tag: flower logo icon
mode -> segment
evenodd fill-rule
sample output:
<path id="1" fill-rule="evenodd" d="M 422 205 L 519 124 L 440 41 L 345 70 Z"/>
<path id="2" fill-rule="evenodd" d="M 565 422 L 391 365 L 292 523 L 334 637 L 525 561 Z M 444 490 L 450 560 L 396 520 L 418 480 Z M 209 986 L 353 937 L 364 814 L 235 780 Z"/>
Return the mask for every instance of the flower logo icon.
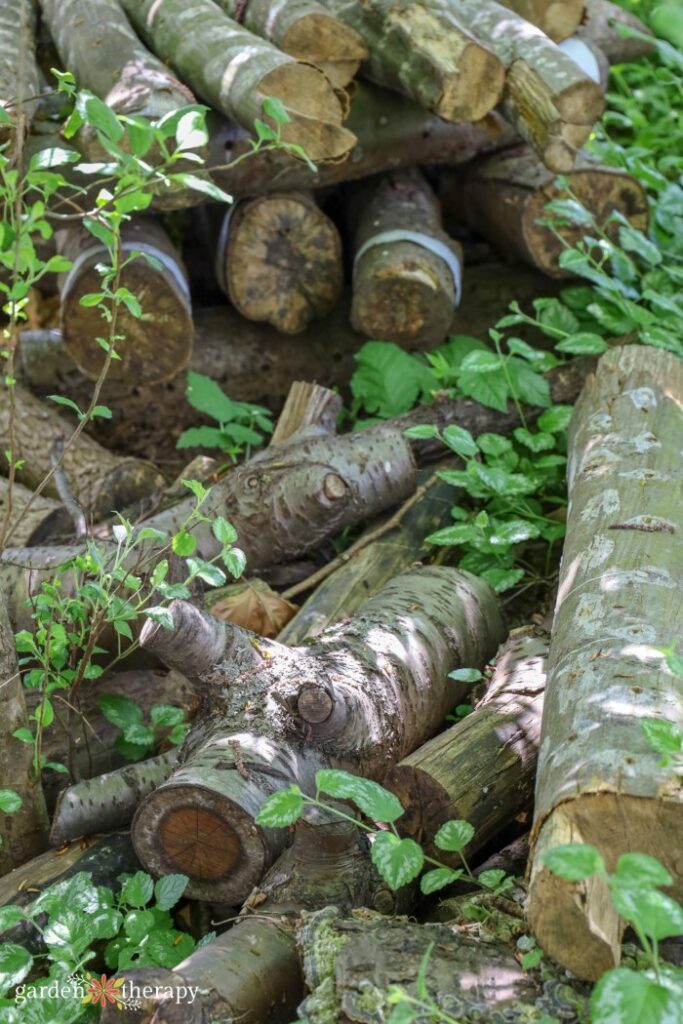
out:
<path id="1" fill-rule="evenodd" d="M 95 1004 L 105 1007 L 108 1003 L 116 1005 L 120 1009 L 124 1009 L 124 998 L 121 990 L 124 983 L 124 978 L 114 979 L 103 974 L 98 978 L 91 976 L 87 977 L 89 984 L 83 1002 Z"/>

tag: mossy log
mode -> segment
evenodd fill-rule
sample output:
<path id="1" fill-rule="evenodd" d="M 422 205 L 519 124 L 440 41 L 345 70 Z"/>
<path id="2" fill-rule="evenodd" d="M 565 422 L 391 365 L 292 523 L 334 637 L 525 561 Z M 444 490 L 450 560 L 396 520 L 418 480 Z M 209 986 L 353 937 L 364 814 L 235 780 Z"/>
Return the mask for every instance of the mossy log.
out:
<path id="1" fill-rule="evenodd" d="M 531 811 L 543 704 L 549 635 L 542 627 L 528 626 L 514 631 L 498 653 L 489 687 L 484 698 L 468 716 L 427 743 L 389 770 L 384 784 L 397 794 L 406 811 L 397 824 L 400 830 L 430 848 L 432 856 L 443 855 L 432 846 L 433 837 L 444 822 L 453 819 L 466 819 L 475 827 L 475 835 L 465 851 L 469 859 L 492 842 L 518 815 Z"/>
<path id="2" fill-rule="evenodd" d="M 34 744 L 26 744 L 14 736 L 15 730 L 27 727 L 27 715 L 22 682 L 17 663 L 13 631 L 11 627 L 4 591 L 0 588 L 0 779 L 3 789 L 12 791 L 22 802 L 14 813 L 0 813 L 0 876 L 42 852 L 47 846 L 48 817 L 40 780 L 34 780 Z"/>
<path id="3" fill-rule="evenodd" d="M 648 27 L 633 13 L 608 0 L 585 0 L 585 19 L 576 32 L 578 37 L 594 44 L 603 52 L 611 64 L 632 61 L 654 52 L 654 36 Z M 641 34 L 652 39 L 651 43 L 639 38 L 623 36 L 619 31 L 619 25 L 634 29 Z"/>
<path id="4" fill-rule="evenodd" d="M 244 200 L 236 204 L 225 216 L 216 244 L 215 262 L 218 279 L 236 309 L 248 319 L 266 322 L 285 334 L 300 333 L 311 321 L 329 314 L 340 298 L 343 276 L 341 239 L 334 224 L 321 210 L 311 194 L 299 192 L 272 192 L 267 195 Z"/>
<path id="5" fill-rule="evenodd" d="M 32 492 L 15 481 L 11 490 L 11 510 L 7 528 L 12 530 L 12 541 L 18 546 L 28 546 L 45 543 L 54 536 L 63 539 L 73 535 L 73 522 L 67 510 L 56 500 L 39 495 L 25 512 L 29 501 L 33 496 Z M 0 524 L 5 521 L 10 493 L 9 480 L 0 476 Z"/>
<path id="6" fill-rule="evenodd" d="M 485 583 L 467 573 L 442 567 L 426 567 L 396 577 L 351 619 L 322 633 L 311 645 L 295 649 L 258 637 L 178 601 L 171 606 L 175 630 L 162 630 L 150 620 L 141 634 L 142 646 L 200 682 L 207 695 L 200 718 L 188 735 L 178 771 L 140 805 L 132 826 L 137 852 L 153 872 L 183 871 L 191 877 L 188 891 L 196 898 L 237 902 L 245 897 L 282 850 L 288 838 L 281 831 L 256 826 L 253 820 L 267 794 L 295 781 L 306 792 L 315 791 L 314 771 L 327 764 L 381 779 L 390 765 L 429 737 L 464 691 L 447 676 L 456 665 L 483 665 L 502 636 L 503 626 L 496 596 Z"/>
<path id="7" fill-rule="evenodd" d="M 19 125 L 24 133 L 28 130 L 40 90 L 40 80 L 35 51 L 36 6 L 34 0 L 3 0 L 0 16 L 0 117 L 0 146 L 11 140 L 14 132 Z"/>
<path id="8" fill-rule="evenodd" d="M 587 228 L 556 217 L 556 226 L 552 231 L 544 222 L 551 216 L 544 210 L 548 202 L 565 197 L 566 193 L 557 185 L 555 175 L 550 172 L 529 147 L 520 147 L 474 162 L 461 177 L 447 171 L 441 172 L 440 193 L 446 206 L 498 247 L 502 253 L 522 259 L 550 276 L 561 278 L 572 277 L 571 272 L 559 266 L 559 256 L 564 250 L 581 242 Z M 604 166 L 584 152 L 577 157 L 574 169 L 566 175 L 569 187 L 578 200 L 616 242 L 619 223 L 606 223 L 615 212 L 619 212 L 641 231 L 647 231 L 649 216 L 648 196 L 641 183 L 622 169 Z"/>
<path id="9" fill-rule="evenodd" d="M 429 9 L 429 5 L 415 4 L 405 0 L 322 0 L 326 7 L 341 20 L 355 29 L 367 45 L 369 55 L 362 72 L 378 84 L 390 87 L 418 101 L 421 105 L 449 121 L 472 122 L 480 120 L 496 106 L 502 94 L 505 75 L 502 63 L 494 53 L 463 25 L 455 11 L 446 13 Z"/>
<path id="10" fill-rule="evenodd" d="M 193 332 L 190 293 L 186 273 L 179 254 L 161 225 L 149 219 L 142 218 L 121 227 L 122 256 L 127 260 L 136 252 L 142 254 L 126 264 L 121 274 L 121 286 L 127 288 L 137 299 L 142 310 L 142 316 L 135 316 L 126 308 L 118 308 L 117 333 L 125 337 L 115 347 L 120 358 L 111 362 L 107 376 L 128 382 L 151 383 L 169 380 L 186 366 L 192 352 Z M 81 305 L 82 296 L 100 291 L 102 278 L 96 269 L 98 263 L 109 264 L 108 251 L 85 230 L 77 227 L 58 232 L 58 250 L 72 262 L 71 270 L 60 276 L 61 317 L 63 334 L 67 350 L 74 361 L 87 376 L 97 379 L 107 355 L 94 339 L 104 331 L 100 308 Z M 145 256 L 149 256 L 156 262 L 152 263 Z"/>
<path id="11" fill-rule="evenodd" d="M 530 143 L 548 168 L 557 173 L 564 173 L 572 169 L 576 151 L 587 141 L 593 125 L 603 112 L 604 98 L 600 84 L 585 74 L 574 61 L 549 39 L 546 35 L 523 18 L 492 0 L 429 0 L 429 6 L 439 10 L 451 10 L 473 35 L 489 45 L 507 69 L 502 107 L 504 113 L 524 140 Z"/>
<path id="12" fill-rule="evenodd" d="M 372 174 L 414 165 L 417 152 L 423 164 L 463 164 L 477 155 L 515 142 L 518 138 L 514 130 L 494 111 L 477 124 L 452 124 L 425 110 L 421 105 L 391 91 L 361 80 L 355 85 L 346 127 L 358 140 L 348 159 L 340 163 L 319 165 L 314 172 L 305 163 L 282 151 L 262 152 L 231 166 L 231 162 L 250 151 L 249 136 L 238 126 L 224 122 L 215 125 L 211 134 L 209 165 L 213 179 L 226 191 L 239 196 L 252 195 L 272 190 L 316 188 L 365 177 Z"/>
<path id="13" fill-rule="evenodd" d="M 164 483 L 156 468 L 150 462 L 113 455 L 85 434 L 81 434 L 74 444 L 65 448 L 62 464 L 74 498 L 95 520 L 108 515 L 115 509 L 123 509 L 150 495 Z M 69 438 L 75 426 L 17 384 L 14 388 L 14 425 L 15 445 L 14 458 L 23 460 L 15 476 L 26 488 L 35 489 L 51 470 L 51 450 L 56 442 Z M 6 390 L 0 388 L 0 446 L 3 451 L 10 449 L 10 404 Z M 58 494 L 52 480 L 43 493 L 56 498 Z M 16 512 L 21 515 L 21 506 L 17 505 Z"/>
<path id="14" fill-rule="evenodd" d="M 395 173 L 353 186 L 349 201 L 349 213 L 353 226 L 353 283 L 352 322 L 355 328 L 368 336 L 398 343 L 436 344 L 444 340 L 453 318 L 453 310 L 460 302 L 462 286 L 462 249 L 442 229 L 439 201 L 418 169 L 411 169 Z"/>
<path id="15" fill-rule="evenodd" d="M 529 921 L 541 948 L 580 977 L 594 980 L 619 961 L 623 925 L 599 876 L 582 883 L 569 883 L 552 874 L 542 861 L 545 852 L 565 843 L 591 843 L 599 849 L 610 872 L 621 854 L 636 851 L 658 857 L 674 878 L 673 896 L 683 896 L 679 838 L 683 824 L 683 793 L 675 764 L 664 766 L 646 741 L 641 724 L 648 719 L 679 725 L 683 716 L 683 682 L 668 668 L 660 649 L 679 644 L 683 631 L 683 518 L 681 461 L 683 362 L 672 354 L 652 347 L 626 346 L 608 351 L 588 380 L 570 422 L 568 475 L 569 501 L 566 538 L 550 650 L 532 836 L 532 865 L 528 906 Z"/>
<path id="16" fill-rule="evenodd" d="M 344 105 L 321 69 L 288 56 L 226 16 L 211 0 L 122 0 L 123 7 L 142 36 L 164 61 L 168 61 L 199 96 L 251 132 L 256 118 L 277 126 L 263 112 L 263 101 L 271 96 L 280 99 L 291 120 L 282 127 L 282 140 L 301 146 L 313 162 L 345 159 L 355 143 L 355 136 L 342 125 Z"/>
<path id="17" fill-rule="evenodd" d="M 335 88 L 342 89 L 350 83 L 358 70 L 361 61 L 368 57 L 368 51 L 360 36 L 353 28 L 330 15 L 324 5 L 314 0 L 288 0 L 284 4 L 275 0 L 250 0 L 245 4 L 240 0 L 217 0 L 218 5 L 232 18 L 242 22 L 249 31 L 268 40 L 285 53 L 299 60 L 314 64 L 320 68 Z"/>

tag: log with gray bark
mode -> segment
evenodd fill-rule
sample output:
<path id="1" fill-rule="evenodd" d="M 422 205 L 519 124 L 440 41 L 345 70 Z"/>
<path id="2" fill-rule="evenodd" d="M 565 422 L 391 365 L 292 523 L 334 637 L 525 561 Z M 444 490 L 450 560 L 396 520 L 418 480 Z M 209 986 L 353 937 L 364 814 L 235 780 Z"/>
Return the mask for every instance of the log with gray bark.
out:
<path id="1" fill-rule="evenodd" d="M 35 51 L 36 8 L 33 0 L 4 0 L 0 14 L 0 145 L 10 142 L 17 128 L 26 133 L 36 106 L 36 102 L 40 89 L 40 80 Z"/>
<path id="2" fill-rule="evenodd" d="M 503 253 L 518 257 L 553 277 L 570 277 L 572 273 L 559 265 L 559 254 L 581 242 L 589 229 L 585 223 L 572 223 L 545 210 L 546 203 L 567 197 L 567 193 L 529 147 L 521 147 L 502 152 L 475 162 L 460 176 L 455 172 L 443 171 L 440 178 L 440 195 L 449 215 L 462 220 L 497 246 Z M 643 185 L 624 170 L 602 165 L 587 153 L 582 152 L 577 157 L 574 168 L 566 176 L 569 190 L 601 228 L 616 241 L 621 224 L 614 219 L 614 213 L 622 214 L 636 229 L 647 232 L 649 218 L 649 200 Z"/>
<path id="3" fill-rule="evenodd" d="M 120 277 L 120 287 L 127 288 L 139 305 L 141 313 L 124 306 L 118 308 L 116 328 L 122 339 L 114 345 L 119 358 L 110 363 L 108 376 L 115 380 L 140 383 L 163 382 L 173 377 L 186 367 L 192 351 L 193 328 L 190 292 L 185 270 L 180 256 L 161 224 L 147 218 L 140 218 L 121 227 L 121 256 L 126 262 Z M 71 269 L 60 276 L 61 318 L 65 345 L 72 359 L 85 374 L 94 379 L 99 376 L 106 354 L 94 339 L 104 331 L 100 308 L 81 304 L 84 295 L 100 292 L 101 276 L 96 267 L 100 264 L 110 265 L 107 250 L 88 232 L 78 226 L 58 232 L 57 237 L 59 252 L 72 262 Z"/>
<path id="4" fill-rule="evenodd" d="M 370 337 L 398 343 L 437 344 L 444 340 L 453 318 L 453 310 L 460 302 L 462 285 L 462 249 L 442 229 L 439 201 L 418 169 L 412 169 L 369 180 L 351 187 L 348 197 L 349 218 L 353 226 L 353 284 L 352 323 L 356 329 Z"/>
<path id="5" fill-rule="evenodd" d="M 526 626 L 514 631 L 497 654 L 491 680 L 485 696 L 464 719 L 434 738 L 389 770 L 385 783 L 398 797 L 407 811 L 396 824 L 400 830 L 429 848 L 432 856 L 444 856 L 432 846 L 434 834 L 449 819 L 465 819 L 475 827 L 475 834 L 465 851 L 469 859 L 493 841 L 520 815 L 531 811 L 543 705 L 549 635 L 541 626 Z"/>
<path id="6" fill-rule="evenodd" d="M 437 729 L 445 714 L 461 697 L 464 689 L 447 676 L 459 664 L 482 666 L 502 637 L 503 625 L 496 596 L 486 584 L 471 575 L 442 567 L 427 567 L 396 577 L 351 619 L 322 633 L 311 645 L 292 649 L 211 617 L 182 602 L 172 604 L 173 632 L 148 621 L 140 638 L 143 646 L 211 690 L 184 745 L 179 769 L 140 806 L 132 826 L 137 852 L 153 872 L 183 871 L 191 877 L 188 891 L 197 898 L 237 902 L 245 897 L 282 850 L 287 838 L 281 831 L 255 826 L 254 818 L 267 794 L 293 782 L 312 793 L 316 769 L 329 764 L 381 780 L 390 764 L 414 749 Z"/>
<path id="7" fill-rule="evenodd" d="M 198 95 L 249 131 L 253 130 L 255 119 L 261 119 L 275 129 L 277 125 L 263 109 L 263 101 L 273 96 L 281 101 L 290 119 L 280 130 L 284 142 L 301 146 L 313 162 L 345 159 L 355 143 L 355 136 L 342 125 L 346 107 L 322 71 L 313 65 L 295 60 L 228 17 L 210 0 L 122 0 L 122 5 L 135 27 L 162 60 L 168 61 Z"/>
<path id="8" fill-rule="evenodd" d="M 553 875 L 543 862 L 545 853 L 564 843 L 591 843 L 599 849 L 610 872 L 621 854 L 635 852 L 657 856 L 674 878 L 672 894 L 681 899 L 683 882 L 678 840 L 683 824 L 683 796 L 675 762 L 665 766 L 646 741 L 641 725 L 648 719 L 679 726 L 683 713 L 683 682 L 667 665 L 661 650 L 673 644 L 680 655 L 683 626 L 683 518 L 681 462 L 683 362 L 673 354 L 654 348 L 627 345 L 609 351 L 589 378 L 574 411 L 569 430 L 567 531 L 550 649 L 536 793 L 528 915 L 540 947 L 580 977 L 594 979 L 619 961 L 622 924 L 600 876 L 575 884 Z"/>
<path id="9" fill-rule="evenodd" d="M 59 501 L 41 495 L 34 497 L 31 491 L 15 481 L 10 489 L 9 480 L 0 476 L 0 523 L 4 522 L 7 510 L 8 501 L 11 501 L 11 509 L 7 528 L 13 531 L 12 541 L 19 546 L 27 546 L 44 543 L 51 539 L 69 539 L 73 533 L 73 522 L 68 512 Z M 30 499 L 33 499 L 29 508 L 28 504 Z"/>

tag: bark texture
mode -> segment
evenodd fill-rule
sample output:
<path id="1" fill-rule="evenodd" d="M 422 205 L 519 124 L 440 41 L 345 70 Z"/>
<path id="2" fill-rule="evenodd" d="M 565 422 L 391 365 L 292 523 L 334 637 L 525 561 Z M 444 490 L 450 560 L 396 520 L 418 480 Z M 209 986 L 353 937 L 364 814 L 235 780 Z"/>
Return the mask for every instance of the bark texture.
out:
<path id="1" fill-rule="evenodd" d="M 444 822 L 453 819 L 467 819 L 475 828 L 475 835 L 465 852 L 469 859 L 496 838 L 519 815 L 531 811 L 543 704 L 549 635 L 542 627 L 529 626 L 514 630 L 497 655 L 491 682 L 484 698 L 468 716 L 415 751 L 389 771 L 385 784 L 396 793 L 407 811 L 398 822 L 399 830 L 431 848 L 431 855 L 443 858 L 443 853 L 431 846 L 433 837 Z"/>
<path id="2" fill-rule="evenodd" d="M 120 308 L 117 318 L 117 333 L 125 337 L 116 346 L 120 359 L 112 361 L 108 373 L 111 378 L 127 382 L 154 383 L 168 380 L 184 369 L 190 358 L 193 340 L 193 327 L 190 294 L 186 273 L 179 254 L 161 225 L 147 218 L 141 218 L 121 227 L 123 257 L 128 260 L 134 252 L 143 253 L 123 268 L 120 285 L 126 288 L 137 298 L 143 315 L 135 318 L 126 307 Z M 86 230 L 76 227 L 58 233 L 58 250 L 73 263 L 71 270 L 60 276 L 61 320 L 66 347 L 72 359 L 87 376 L 97 379 L 107 355 L 94 339 L 104 331 L 100 308 L 81 306 L 82 296 L 101 290 L 101 278 L 95 266 L 109 263 L 107 251 Z M 154 266 L 145 257 L 145 253 L 156 261 Z"/>
<path id="3" fill-rule="evenodd" d="M 499 153 L 474 163 L 460 179 L 455 173 L 443 171 L 440 181 L 441 194 L 448 193 L 448 206 L 460 209 L 462 219 L 492 242 L 505 254 L 517 256 L 550 276 L 561 278 L 572 277 L 571 272 L 559 266 L 559 257 L 566 247 L 578 244 L 586 234 L 586 227 L 560 222 L 554 231 L 540 222 L 549 219 L 545 209 L 547 202 L 565 197 L 566 193 L 557 185 L 555 175 L 548 170 L 528 146 Z M 625 171 L 601 165 L 586 152 L 577 156 L 574 169 L 566 175 L 570 190 L 608 234 L 617 240 L 619 224 L 605 224 L 616 211 L 622 214 L 638 229 L 646 232 L 649 220 L 649 199 L 642 185 Z"/>
<path id="4" fill-rule="evenodd" d="M 3 592 L 0 588 L 0 781 L 2 788 L 11 790 L 21 798 L 21 807 L 13 814 L 0 813 L 0 876 L 23 864 L 43 851 L 47 844 L 48 817 L 40 781 L 33 781 L 33 747 L 12 736 L 16 730 L 28 726 L 23 687 L 17 664 L 13 634 Z"/>
<path id="5" fill-rule="evenodd" d="M 0 145 L 10 141 L 20 113 L 24 132 L 27 128 L 36 106 L 36 98 L 40 90 L 39 74 L 35 53 L 35 33 L 36 11 L 34 0 L 4 0 L 0 14 L 0 109 L 10 118 L 10 124 L 0 124 Z"/>
<path id="6" fill-rule="evenodd" d="M 368 336 L 398 343 L 436 344 L 444 339 L 453 318 L 453 310 L 461 299 L 462 249 L 442 230 L 440 204 L 419 170 L 413 168 L 354 186 L 350 196 L 350 216 L 354 225 L 353 238 L 354 255 L 352 321 L 354 328 Z"/>
<path id="7" fill-rule="evenodd" d="M 359 34 L 352 28 L 332 16 L 322 3 L 312 0 L 289 0 L 285 3 L 275 3 L 270 0 L 251 0 L 245 5 L 238 0 L 217 0 L 218 4 L 230 17 L 241 21 L 249 31 L 268 40 L 284 52 L 300 60 L 314 64 L 322 70 L 335 88 L 345 88 L 354 77 L 362 60 L 368 56 L 368 51 Z"/>
<path id="8" fill-rule="evenodd" d="M 683 794 L 674 767 L 663 768 L 643 737 L 641 722 L 648 717 L 679 724 L 683 716 L 683 684 L 667 667 L 659 648 L 679 643 L 683 630 L 683 506 L 680 501 L 683 382 L 683 363 L 675 355 L 656 349 L 629 346 L 608 351 L 588 380 L 570 423 L 568 477 L 570 505 L 549 660 L 532 841 L 533 862 L 528 905 L 529 921 L 542 948 L 580 977 L 594 979 L 619 960 L 622 925 L 599 878 L 573 884 L 551 875 L 541 860 L 545 851 L 565 842 L 588 842 L 598 847 L 611 871 L 621 853 L 636 851 L 657 856 L 672 874 L 678 899 L 683 891 L 678 840 L 683 821 Z"/>
<path id="9" fill-rule="evenodd" d="M 73 523 L 68 513 L 58 501 L 42 496 L 35 498 L 30 508 L 24 512 L 29 500 L 32 496 L 32 492 L 15 481 L 12 488 L 11 501 L 12 510 L 9 521 L 9 527 L 13 532 L 13 542 L 20 547 L 43 543 L 53 538 L 66 538 L 73 534 Z M 0 476 L 0 522 L 4 522 L 10 495 L 9 480 Z"/>
<path id="10" fill-rule="evenodd" d="M 268 792 L 294 782 L 310 793 L 316 769 L 328 764 L 381 780 L 390 764 L 417 746 L 434 731 L 462 693 L 447 675 L 457 664 L 483 664 L 502 637 L 503 626 L 496 597 L 487 585 L 469 574 L 441 567 L 429 567 L 399 576 L 363 606 L 354 618 L 323 633 L 311 646 L 292 648 L 259 638 L 178 602 L 172 606 L 176 630 L 164 633 L 151 622 L 143 628 L 142 645 L 178 667 L 194 660 L 196 677 L 212 691 L 205 712 L 186 739 L 180 768 L 140 806 L 133 824 L 134 843 L 141 857 L 154 872 L 181 870 L 189 875 L 192 896 L 234 903 L 244 898 L 287 843 L 281 831 L 257 827 L 253 820 Z"/>
<path id="11" fill-rule="evenodd" d="M 363 67 L 364 74 L 378 84 L 390 87 L 418 101 L 421 105 L 449 121 L 464 122 L 478 121 L 489 113 L 501 98 L 505 74 L 501 62 L 493 52 L 462 25 L 456 11 L 445 13 L 429 9 L 429 5 L 414 4 L 404 0 L 323 0 L 325 6 L 341 20 L 355 29 L 365 42 L 370 55 Z"/>
<path id="12" fill-rule="evenodd" d="M 598 46 L 605 55 L 611 64 L 635 60 L 652 52 L 654 48 L 654 37 L 646 25 L 634 14 L 607 0 L 585 0 L 586 17 L 577 32 L 577 36 Z M 653 38 L 653 44 L 640 39 L 622 36 L 618 29 L 619 24 L 630 27 L 642 34 Z"/>
<path id="13" fill-rule="evenodd" d="M 343 277 L 341 240 L 334 224 L 320 209 L 311 194 L 298 192 L 280 192 L 245 200 L 232 207 L 226 215 L 216 248 L 216 269 L 219 281 L 235 307 L 248 319 L 266 322 L 285 334 L 301 333 L 313 320 L 329 314 L 340 297 Z"/>
<path id="14" fill-rule="evenodd" d="M 311 161 L 344 160 L 355 143 L 355 136 L 342 126 L 344 108 L 324 74 L 317 67 L 294 60 L 229 18 L 210 0 L 122 0 L 122 5 L 137 29 L 164 61 L 168 61 L 201 97 L 251 132 L 256 118 L 264 119 L 263 101 L 273 95 L 281 100 L 291 120 L 282 129 L 282 140 L 302 146 Z"/>
<path id="15" fill-rule="evenodd" d="M 572 35 L 581 23 L 585 9 L 585 0 L 502 0 L 502 4 L 539 28 L 550 38 L 556 42 L 562 41 Z"/>

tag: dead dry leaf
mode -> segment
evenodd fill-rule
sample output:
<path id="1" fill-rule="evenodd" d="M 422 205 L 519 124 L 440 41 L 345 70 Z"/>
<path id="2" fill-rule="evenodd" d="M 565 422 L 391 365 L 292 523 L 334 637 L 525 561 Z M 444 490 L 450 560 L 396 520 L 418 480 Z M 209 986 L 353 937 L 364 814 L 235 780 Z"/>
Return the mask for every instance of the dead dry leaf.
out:
<path id="1" fill-rule="evenodd" d="M 268 638 L 275 638 L 284 626 L 294 615 L 298 609 L 296 605 L 288 601 L 261 580 L 251 580 L 226 587 L 216 592 L 217 596 L 211 603 L 209 610 L 215 616 L 241 626 Z"/>

